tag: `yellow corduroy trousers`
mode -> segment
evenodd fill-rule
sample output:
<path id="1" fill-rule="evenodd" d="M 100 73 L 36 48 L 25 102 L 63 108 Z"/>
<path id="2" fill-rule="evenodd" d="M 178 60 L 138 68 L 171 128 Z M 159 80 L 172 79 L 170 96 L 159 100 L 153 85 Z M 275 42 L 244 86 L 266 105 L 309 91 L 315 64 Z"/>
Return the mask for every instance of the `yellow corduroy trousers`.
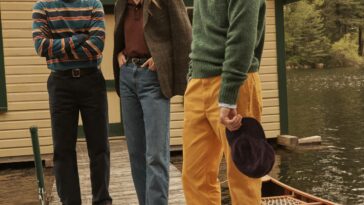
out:
<path id="1" fill-rule="evenodd" d="M 251 178 L 241 173 L 235 166 L 230 152 L 230 148 L 226 138 L 225 127 L 219 121 L 220 112 L 218 102 L 219 93 L 221 82 L 221 76 L 202 79 L 191 79 L 187 87 L 184 100 L 184 108 L 185 112 L 184 123 L 183 146 L 183 171 L 182 175 L 184 192 L 187 205 L 221 205 L 221 195 L 220 184 L 218 179 L 219 167 L 223 154 L 224 154 L 227 164 L 227 175 L 231 198 L 233 205 L 261 205 L 261 179 L 257 179 Z M 253 117 L 260 121 L 262 109 L 261 85 L 258 73 L 249 73 L 246 80 L 239 90 L 239 98 L 237 104 L 238 113 L 245 117 Z"/>

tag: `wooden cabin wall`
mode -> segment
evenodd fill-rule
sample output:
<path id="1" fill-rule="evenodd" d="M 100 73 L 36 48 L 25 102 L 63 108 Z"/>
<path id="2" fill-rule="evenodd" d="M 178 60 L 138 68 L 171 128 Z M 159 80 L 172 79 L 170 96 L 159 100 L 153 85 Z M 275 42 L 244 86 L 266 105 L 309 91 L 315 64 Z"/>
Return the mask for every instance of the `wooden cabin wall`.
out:
<path id="1" fill-rule="evenodd" d="M 46 84 L 50 71 L 46 68 L 45 59 L 37 56 L 34 49 L 31 30 L 32 22 L 31 18 L 33 5 L 35 0 L 0 0 L 1 14 L 1 18 L 3 37 L 3 43 L 8 103 L 8 112 L 0 113 L 0 157 L 12 157 L 17 156 L 32 155 L 30 135 L 28 129 L 31 125 L 35 125 L 39 127 L 39 134 L 42 154 L 52 153 L 52 143 L 49 108 L 48 97 Z M 280 132 L 277 65 L 274 0 L 268 0 L 267 17 L 267 28 L 265 48 L 263 56 L 262 66 L 260 70 L 263 90 L 263 101 L 264 105 L 263 114 L 263 125 L 266 131 L 267 137 L 276 137 Z M 182 145 L 183 112 L 183 98 L 179 96 L 172 99 L 171 110 L 171 145 Z M 106 15 L 107 33 L 102 70 L 107 80 L 112 80 L 112 56 L 114 19 L 112 14 Z M 109 120 L 111 124 L 116 124 L 120 123 L 120 110 L 119 99 L 114 91 L 108 91 L 109 113 Z"/>
<path id="2" fill-rule="evenodd" d="M 275 16 L 275 0 L 267 0 L 266 25 L 266 29 L 265 44 L 260 71 L 262 84 L 263 108 L 263 113 L 262 122 L 268 138 L 273 138 L 277 137 L 280 133 L 280 124 L 279 101 L 278 79 L 277 56 L 276 29 Z"/>

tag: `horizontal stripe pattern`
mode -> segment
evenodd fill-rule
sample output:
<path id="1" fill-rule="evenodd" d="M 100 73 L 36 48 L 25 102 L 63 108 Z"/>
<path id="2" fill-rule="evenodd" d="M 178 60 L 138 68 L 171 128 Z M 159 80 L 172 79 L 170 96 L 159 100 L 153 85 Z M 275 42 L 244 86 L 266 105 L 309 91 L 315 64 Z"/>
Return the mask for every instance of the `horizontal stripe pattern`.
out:
<path id="1" fill-rule="evenodd" d="M 47 16 L 50 17 L 66 16 L 70 17 L 85 16 L 90 16 L 90 10 L 85 10 L 87 11 L 63 11 L 51 12 L 47 12 Z"/>
<path id="2" fill-rule="evenodd" d="M 100 65 L 102 58 L 102 53 L 104 48 L 105 32 L 104 11 L 100 0 L 80 0 L 73 2 L 67 2 L 59 0 L 38 0 L 33 7 L 33 37 L 36 51 L 41 57 L 46 57 L 48 66 L 51 70 L 64 70 L 76 68 L 91 67 L 96 67 Z"/>

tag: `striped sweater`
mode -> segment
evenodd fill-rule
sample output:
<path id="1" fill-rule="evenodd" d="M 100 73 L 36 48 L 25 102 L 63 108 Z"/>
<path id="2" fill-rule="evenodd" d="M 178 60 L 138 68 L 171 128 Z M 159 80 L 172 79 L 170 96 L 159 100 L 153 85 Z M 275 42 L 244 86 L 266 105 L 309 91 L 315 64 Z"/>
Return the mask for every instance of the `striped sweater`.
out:
<path id="1" fill-rule="evenodd" d="M 54 71 L 59 71 L 77 68 L 99 67 L 102 59 L 102 52 L 104 48 L 105 32 L 104 11 L 100 0 L 38 0 L 33 7 L 33 37 L 36 51 L 39 56 L 46 57 L 48 68 Z"/>

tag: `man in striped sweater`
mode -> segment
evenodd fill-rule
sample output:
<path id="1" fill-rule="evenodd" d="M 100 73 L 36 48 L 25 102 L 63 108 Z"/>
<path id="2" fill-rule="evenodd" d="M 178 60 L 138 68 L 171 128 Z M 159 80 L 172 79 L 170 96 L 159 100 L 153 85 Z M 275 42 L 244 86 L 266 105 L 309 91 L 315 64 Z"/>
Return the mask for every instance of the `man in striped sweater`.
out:
<path id="1" fill-rule="evenodd" d="M 93 204 L 111 204 L 111 198 L 109 192 L 110 156 L 108 138 L 108 119 L 106 89 L 105 80 L 100 70 L 105 37 L 104 12 L 100 0 L 38 0 L 33 9 L 33 36 L 36 52 L 41 56 L 46 58 L 48 67 L 51 71 L 47 84 L 48 88 L 50 107 L 54 148 L 54 166 L 57 188 L 62 204 L 67 205 L 81 205 L 81 198 L 76 153 L 76 147 L 79 111 L 81 115 L 90 159 Z"/>

